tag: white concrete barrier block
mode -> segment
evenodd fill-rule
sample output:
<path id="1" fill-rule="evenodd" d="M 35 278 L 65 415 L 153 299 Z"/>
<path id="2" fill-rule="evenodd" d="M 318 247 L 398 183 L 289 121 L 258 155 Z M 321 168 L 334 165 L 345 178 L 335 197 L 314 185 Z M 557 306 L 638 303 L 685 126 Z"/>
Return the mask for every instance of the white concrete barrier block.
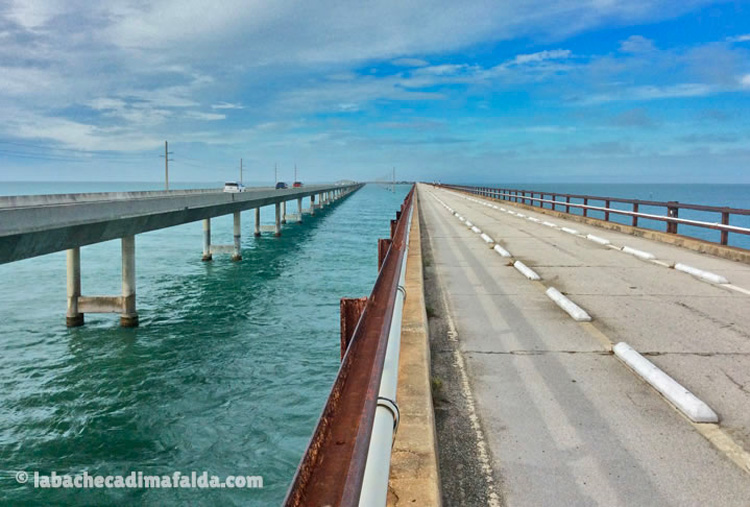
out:
<path id="1" fill-rule="evenodd" d="M 698 423 L 718 423 L 719 419 L 717 414 L 705 403 L 684 387 L 631 347 L 626 342 L 621 342 L 612 347 L 615 355 L 652 386 L 681 411 L 692 421 Z"/>
<path id="2" fill-rule="evenodd" d="M 465 225 L 469 228 L 473 227 L 473 223 L 468 220 L 466 220 L 465 223 Z"/>
<path id="3" fill-rule="evenodd" d="M 577 235 L 580 233 L 576 230 L 571 228 L 566 227 L 562 227 L 561 230 L 567 233 L 575 235 Z"/>
<path id="4" fill-rule="evenodd" d="M 503 257 L 509 258 L 513 256 L 506 250 L 501 246 L 497 243 L 493 248 L 494 252 L 495 251 Z"/>
<path id="5" fill-rule="evenodd" d="M 728 279 L 720 275 L 707 271 L 687 265 L 681 263 L 677 263 L 674 267 L 675 270 L 681 271 L 703 279 L 712 283 L 721 284 L 729 284 Z"/>
<path id="6" fill-rule="evenodd" d="M 481 233 L 481 237 L 485 242 L 489 244 L 494 243 L 494 240 L 485 233 Z"/>
<path id="7" fill-rule="evenodd" d="M 516 269 L 529 279 L 536 281 L 541 280 L 541 277 L 537 273 L 520 261 L 516 260 L 513 265 Z"/>
<path id="8" fill-rule="evenodd" d="M 516 213 L 516 216 L 523 218 L 526 218 L 526 215 L 521 213 Z"/>
<path id="9" fill-rule="evenodd" d="M 561 308 L 565 311 L 575 320 L 581 322 L 593 320 L 588 313 L 563 294 L 553 287 L 549 287 L 546 292 L 546 295 L 556 303 Z"/>
<path id="10" fill-rule="evenodd" d="M 611 242 L 607 239 L 596 236 L 591 234 L 587 234 L 586 238 L 594 242 L 605 246 L 610 244 Z"/>
<path id="11" fill-rule="evenodd" d="M 624 246 L 622 250 L 624 252 L 635 256 L 640 258 L 644 260 L 652 260 L 656 258 L 654 254 L 626 246 Z"/>
<path id="12" fill-rule="evenodd" d="M 482 232 L 478 227 L 474 226 L 472 226 L 471 229 L 471 231 L 477 234 L 481 234 Z"/>
<path id="13" fill-rule="evenodd" d="M 558 226 L 555 224 L 547 221 L 543 221 L 542 224 L 548 227 L 556 228 Z"/>

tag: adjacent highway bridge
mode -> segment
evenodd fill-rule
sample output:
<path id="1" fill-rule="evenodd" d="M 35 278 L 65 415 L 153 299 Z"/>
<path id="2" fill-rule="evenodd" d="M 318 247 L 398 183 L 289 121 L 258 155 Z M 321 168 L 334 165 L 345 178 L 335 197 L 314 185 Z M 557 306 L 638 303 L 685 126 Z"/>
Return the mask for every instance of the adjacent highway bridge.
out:
<path id="1" fill-rule="evenodd" d="M 85 313 L 120 313 L 123 327 L 138 326 L 135 285 L 135 236 L 140 233 L 191 222 L 202 220 L 204 232 L 202 259 L 209 262 L 214 253 L 229 252 L 234 260 L 240 260 L 241 211 L 255 209 L 255 235 L 261 234 L 260 207 L 273 205 L 275 209 L 274 235 L 280 235 L 282 225 L 289 219 L 301 222 L 304 212 L 314 214 L 315 209 L 329 204 L 359 188 L 359 184 L 319 185 L 288 189 L 251 188 L 244 192 L 228 193 L 220 189 L 16 196 L 0 197 L 0 264 L 67 249 L 68 326 L 82 326 Z M 113 239 L 122 239 L 122 296 L 81 296 L 80 247 Z M 213 244 L 211 237 L 211 218 L 229 214 L 234 216 L 234 241 L 228 245 Z M 297 200 L 297 215 L 286 214 L 286 202 Z M 309 199 L 309 208 L 303 208 L 304 198 Z"/>

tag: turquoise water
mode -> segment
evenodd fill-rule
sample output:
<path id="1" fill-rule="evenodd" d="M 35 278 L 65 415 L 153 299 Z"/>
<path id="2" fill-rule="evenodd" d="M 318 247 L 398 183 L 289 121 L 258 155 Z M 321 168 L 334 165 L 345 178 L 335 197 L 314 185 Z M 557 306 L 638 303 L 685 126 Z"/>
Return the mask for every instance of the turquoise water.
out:
<path id="1" fill-rule="evenodd" d="M 157 505 L 275 505 L 281 502 L 316 422 L 339 365 L 339 298 L 368 295 L 376 278 L 377 238 L 389 236 L 389 224 L 409 188 L 400 185 L 395 194 L 370 184 L 339 203 L 298 224 L 286 225 L 280 238 L 252 236 L 252 214 L 243 214 L 242 262 L 232 263 L 227 255 L 217 255 L 212 263 L 201 263 L 202 231 L 200 222 L 139 235 L 136 239 L 138 307 L 141 325 L 136 329 L 120 329 L 117 315 L 87 315 L 84 328 L 65 329 L 65 254 L 61 252 L 0 266 L 0 450 L 0 504 L 97 505 L 126 504 Z M 265 482 L 262 490 L 104 490 L 37 490 L 14 481 L 17 470 L 125 476 L 133 470 L 156 475 L 195 471 L 218 475 L 261 475 Z M 118 294 L 120 290 L 120 244 L 116 241 L 84 247 L 81 252 L 83 294 Z M 158 189 L 158 184 L 26 184 L 2 183 L 0 193 L 11 194 Z M 232 218 L 213 219 L 212 230 L 214 243 L 232 243 Z M 263 223 L 273 223 L 272 207 L 264 209 Z"/>
<path id="2" fill-rule="evenodd" d="M 543 184 L 521 183 L 499 183 L 484 186 L 513 189 L 608 197 L 657 201 L 677 201 L 683 203 L 750 209 L 750 185 L 700 184 L 579 184 L 551 183 Z M 693 226 L 679 225 L 678 233 L 718 243 L 720 236 L 719 231 Z M 720 214 L 688 210 L 680 210 L 680 218 L 691 219 L 709 222 L 720 222 Z M 750 236 L 729 233 L 729 245 L 750 249 Z M 750 216 L 731 215 L 729 224 L 750 229 Z M 664 231 L 667 223 L 653 220 L 640 219 L 639 226 Z M 667 210 L 663 207 L 640 206 L 639 212 L 661 215 L 665 215 Z M 611 214 L 610 220 L 630 225 L 632 219 L 626 216 Z M 610 203 L 613 208 L 631 211 L 632 205 L 621 203 Z M 603 218 L 603 212 L 592 211 L 588 215 L 597 218 Z M 595 206 L 604 206 L 604 202 L 590 200 L 589 204 Z M 571 208 L 571 213 L 582 214 L 579 209 Z M 578 198 L 571 202 L 582 203 Z M 558 206 L 558 210 L 563 211 L 562 207 Z"/>

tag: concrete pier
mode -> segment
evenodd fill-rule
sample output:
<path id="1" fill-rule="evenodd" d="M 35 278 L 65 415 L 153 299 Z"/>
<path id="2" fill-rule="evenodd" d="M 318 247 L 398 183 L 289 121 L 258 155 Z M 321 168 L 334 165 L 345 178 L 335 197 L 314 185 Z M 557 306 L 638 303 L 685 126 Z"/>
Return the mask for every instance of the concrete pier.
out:
<path id="1" fill-rule="evenodd" d="M 312 194 L 310 197 L 310 215 L 313 216 L 314 216 L 315 206 L 316 206 L 315 201 L 315 194 Z"/>
<path id="2" fill-rule="evenodd" d="M 208 261 L 212 260 L 211 245 L 211 218 L 207 218 L 203 220 L 203 250 L 202 261 Z"/>
<path id="3" fill-rule="evenodd" d="M 135 276 L 136 272 L 135 261 L 135 236 L 122 237 L 122 312 L 120 318 L 120 324 L 124 327 L 137 327 L 139 322 L 136 310 L 136 280 Z"/>
<path id="4" fill-rule="evenodd" d="M 278 237 L 279 236 L 281 235 L 281 216 L 280 203 L 275 203 L 275 227 L 274 236 Z"/>
<path id="5" fill-rule="evenodd" d="M 234 212 L 233 235 L 234 251 L 232 257 L 232 261 L 239 261 L 242 259 L 241 252 L 241 215 L 239 211 Z"/>
<path id="6" fill-rule="evenodd" d="M 286 224 L 286 201 L 282 201 L 281 204 L 281 224 Z"/>
<path id="7" fill-rule="evenodd" d="M 80 247 L 78 247 L 67 250 L 67 302 L 66 325 L 69 327 L 76 327 L 84 324 L 84 318 L 83 314 L 79 312 L 78 303 L 78 299 L 81 295 L 81 281 L 80 258 Z"/>
<path id="8" fill-rule="evenodd" d="M 303 217 L 302 199 L 301 197 L 297 199 L 298 212 L 299 216 L 298 219 L 298 223 L 302 223 L 303 220 L 302 215 Z"/>
<path id="9" fill-rule="evenodd" d="M 256 237 L 260 237 L 261 235 L 260 222 L 260 207 L 256 207 L 258 208 L 255 208 L 255 221 L 254 236 Z"/>

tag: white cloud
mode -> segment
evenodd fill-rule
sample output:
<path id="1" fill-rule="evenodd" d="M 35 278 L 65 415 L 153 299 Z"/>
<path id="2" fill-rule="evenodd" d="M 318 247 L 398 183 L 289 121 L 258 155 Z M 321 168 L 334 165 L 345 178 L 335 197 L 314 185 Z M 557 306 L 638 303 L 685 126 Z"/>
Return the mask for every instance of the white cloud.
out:
<path id="1" fill-rule="evenodd" d="M 730 37 L 729 36 L 726 40 L 729 42 L 746 42 L 750 41 L 750 34 L 743 34 L 745 35 L 741 35 Z"/>
<path id="2" fill-rule="evenodd" d="M 220 102 L 216 104 L 214 104 L 210 107 L 213 109 L 218 109 L 222 110 L 227 109 L 243 109 L 245 108 L 241 104 L 237 104 L 225 102 Z"/>
<path id="3" fill-rule="evenodd" d="M 655 49 L 653 41 L 642 36 L 638 35 L 633 35 L 620 42 L 620 51 L 627 53 L 641 53 L 651 51 Z"/>
<path id="4" fill-rule="evenodd" d="M 740 79 L 740 84 L 744 87 L 750 87 L 750 74 L 744 74 Z"/>
<path id="5" fill-rule="evenodd" d="M 185 113 L 186 118 L 187 117 L 200 120 L 211 121 L 216 121 L 226 119 L 226 115 L 222 114 L 212 113 L 208 113 L 193 111 L 189 111 Z"/>
<path id="6" fill-rule="evenodd" d="M 589 97 L 582 101 L 583 103 L 594 104 L 616 101 L 646 101 L 664 99 L 708 96 L 723 91 L 720 89 L 710 85 L 699 83 L 683 83 L 667 86 L 656 86 L 652 85 L 623 88 L 607 94 L 600 94 Z"/>
<path id="7" fill-rule="evenodd" d="M 572 54 L 570 50 L 557 49 L 555 50 L 549 50 L 528 54 L 519 54 L 512 60 L 505 65 L 521 65 L 542 62 L 548 60 L 568 59 Z"/>

